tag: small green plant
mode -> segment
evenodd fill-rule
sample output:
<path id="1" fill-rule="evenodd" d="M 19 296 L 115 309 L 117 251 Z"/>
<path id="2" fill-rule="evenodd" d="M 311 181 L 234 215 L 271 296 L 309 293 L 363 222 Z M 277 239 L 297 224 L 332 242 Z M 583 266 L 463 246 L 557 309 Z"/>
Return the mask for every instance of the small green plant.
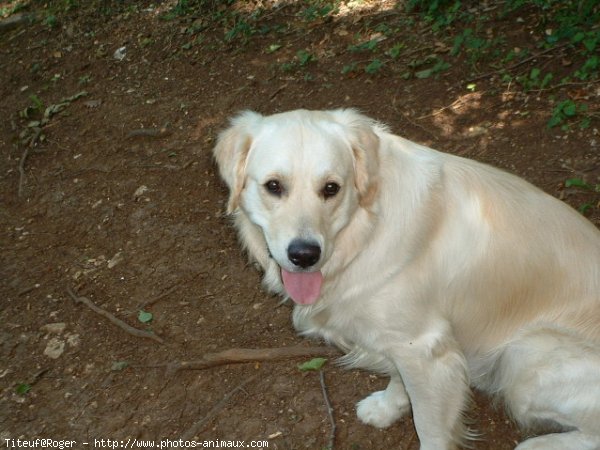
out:
<path id="1" fill-rule="evenodd" d="M 344 66 L 341 71 L 342 74 L 345 75 L 355 73 L 358 67 L 358 63 L 356 62 L 351 62 L 350 64 L 344 65 Z"/>
<path id="2" fill-rule="evenodd" d="M 365 72 L 368 74 L 374 74 L 380 71 L 380 70 L 384 65 L 384 63 L 379 59 L 373 59 L 365 68 Z"/>
<path id="3" fill-rule="evenodd" d="M 593 185 L 580 178 L 570 178 L 565 181 L 565 187 L 569 188 L 574 187 L 584 189 L 591 191 L 598 192 L 600 193 L 600 184 Z"/>
<path id="4" fill-rule="evenodd" d="M 315 371 L 319 370 L 324 366 L 328 359 L 320 357 L 317 357 L 305 362 L 298 365 L 299 370 L 304 371 Z"/>
<path id="5" fill-rule="evenodd" d="M 79 77 L 78 82 L 78 84 L 82 85 L 90 83 L 92 78 L 91 75 L 87 74 L 88 75 L 83 75 Z"/>
<path id="6" fill-rule="evenodd" d="M 469 64 L 474 65 L 485 58 L 497 60 L 500 54 L 500 48 L 503 41 L 503 37 L 482 37 L 478 27 L 474 28 L 467 28 L 461 33 L 455 36 L 450 54 L 456 56 L 463 52 L 466 54 Z"/>
<path id="7" fill-rule="evenodd" d="M 353 52 L 374 51 L 380 41 L 380 39 L 371 39 L 371 40 L 354 45 L 352 45 L 348 46 L 348 51 Z"/>
<path id="8" fill-rule="evenodd" d="M 299 50 L 296 54 L 296 59 L 297 59 L 300 66 L 305 66 L 309 64 L 311 62 L 316 61 L 316 57 L 311 53 L 306 50 Z"/>
<path id="9" fill-rule="evenodd" d="M 189 50 L 193 48 L 195 46 L 200 44 L 204 41 L 204 37 L 201 35 L 199 35 L 194 37 L 191 41 L 189 41 L 181 46 L 183 50 Z"/>
<path id="10" fill-rule="evenodd" d="M 462 2 L 459 0 L 409 0 L 405 3 L 407 11 L 411 12 L 415 11 L 419 13 L 422 18 L 427 22 L 431 23 L 433 31 L 438 31 L 449 26 L 457 20 L 461 19 L 468 13 L 462 9 Z"/>
<path id="11" fill-rule="evenodd" d="M 553 73 L 548 73 L 542 77 L 540 69 L 533 67 L 529 73 L 515 77 L 516 81 L 521 84 L 525 92 L 530 91 L 534 89 L 542 89 L 546 88 L 553 79 Z"/>
<path id="12" fill-rule="evenodd" d="M 391 48 L 384 53 L 393 59 L 397 59 L 401 54 L 405 47 L 406 46 L 402 43 L 398 43 L 394 45 Z"/>
<path id="13" fill-rule="evenodd" d="M 586 59 L 584 63 L 580 68 L 575 71 L 573 75 L 580 80 L 585 81 L 593 79 L 598 77 L 600 66 L 600 57 L 597 55 L 593 55 Z"/>
<path id="14" fill-rule="evenodd" d="M 296 65 L 294 62 L 285 62 L 287 63 L 282 63 L 280 66 L 280 70 L 284 72 L 291 72 L 295 69 Z"/>
<path id="15" fill-rule="evenodd" d="M 138 321 L 145 324 L 151 323 L 153 319 L 153 315 L 152 313 L 141 310 L 138 313 Z"/>
<path id="16" fill-rule="evenodd" d="M 230 42 L 236 39 L 241 37 L 246 42 L 251 36 L 258 31 L 244 18 L 238 18 L 235 23 L 233 27 L 225 34 L 224 39 L 226 42 Z"/>
<path id="17" fill-rule="evenodd" d="M 309 22 L 313 22 L 317 20 L 322 20 L 333 14 L 337 13 L 339 6 L 339 1 L 312 0 L 306 3 L 308 3 L 307 7 L 300 12 L 299 15 L 304 21 Z"/>
<path id="18" fill-rule="evenodd" d="M 37 95 L 33 94 L 32 93 L 29 97 L 33 105 L 33 108 L 39 111 L 41 111 L 44 109 L 44 105 L 42 101 Z"/>
<path id="19" fill-rule="evenodd" d="M 25 383 L 22 383 L 18 384 L 15 390 L 18 395 L 23 396 L 30 392 L 32 388 L 33 387 L 29 384 Z"/>
<path id="20" fill-rule="evenodd" d="M 144 48 L 154 44 L 155 40 L 150 37 L 144 37 L 140 39 L 139 40 L 139 44 L 141 48 Z"/>
<path id="21" fill-rule="evenodd" d="M 161 16 L 161 19 L 166 20 L 172 20 L 178 17 L 184 16 L 190 14 L 191 10 L 190 0 L 178 0 L 176 4 L 167 12 Z"/>
<path id="22" fill-rule="evenodd" d="M 589 192 L 600 193 L 600 184 L 593 185 L 580 178 L 571 178 L 566 180 L 564 184 L 565 188 L 575 188 Z M 595 206 L 594 202 L 589 201 L 582 204 L 578 209 L 581 214 L 585 214 L 590 210 L 594 208 Z M 600 200 L 595 204 L 600 206 Z"/>
<path id="23" fill-rule="evenodd" d="M 435 55 L 431 55 L 422 60 L 418 61 L 414 61 L 408 66 L 415 68 L 420 66 L 429 65 L 427 68 L 415 71 L 414 74 L 415 77 L 421 79 L 429 78 L 435 76 L 449 68 L 450 64 L 446 62 L 443 58 Z"/>
<path id="24" fill-rule="evenodd" d="M 57 27 L 59 22 L 58 23 L 58 18 L 53 14 L 48 14 L 42 23 L 52 29 Z"/>
<path id="25" fill-rule="evenodd" d="M 31 74 L 35 74 L 39 73 L 42 69 L 42 66 L 40 62 L 35 61 L 31 63 L 30 69 L 29 69 Z"/>
<path id="26" fill-rule="evenodd" d="M 116 361 L 112 363 L 111 367 L 111 371 L 122 371 L 129 367 L 130 363 L 127 361 Z"/>
<path id="27" fill-rule="evenodd" d="M 40 98 L 36 94 L 32 94 L 28 96 L 31 104 L 19 112 L 19 116 L 24 119 L 31 119 L 34 115 L 42 113 L 45 109 L 44 104 Z"/>
<path id="28" fill-rule="evenodd" d="M 548 129 L 560 125 L 562 130 L 566 131 L 570 129 L 571 124 L 578 123 L 581 129 L 589 127 L 591 121 L 591 117 L 584 115 L 587 111 L 587 105 L 583 104 L 577 104 L 572 100 L 568 99 L 560 102 L 554 107 L 551 117 L 547 124 Z M 575 121 L 576 117 L 580 117 L 580 121 Z"/>

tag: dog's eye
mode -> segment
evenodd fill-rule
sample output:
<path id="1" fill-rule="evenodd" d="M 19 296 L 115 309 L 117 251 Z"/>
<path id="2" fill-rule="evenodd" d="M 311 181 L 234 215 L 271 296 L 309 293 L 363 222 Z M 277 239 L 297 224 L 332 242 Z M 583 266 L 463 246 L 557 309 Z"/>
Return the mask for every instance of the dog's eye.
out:
<path id="1" fill-rule="evenodd" d="M 275 196 L 281 196 L 283 192 L 283 188 L 278 180 L 268 180 L 264 185 L 267 191 L 271 194 Z"/>
<path id="2" fill-rule="evenodd" d="M 324 187 L 322 192 L 325 199 L 330 198 L 336 195 L 340 190 L 340 185 L 334 182 L 328 182 Z"/>

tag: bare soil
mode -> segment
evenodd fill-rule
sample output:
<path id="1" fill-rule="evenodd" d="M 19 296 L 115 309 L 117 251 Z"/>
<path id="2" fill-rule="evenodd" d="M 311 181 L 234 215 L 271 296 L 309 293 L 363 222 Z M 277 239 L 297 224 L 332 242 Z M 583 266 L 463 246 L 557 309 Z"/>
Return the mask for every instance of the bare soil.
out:
<path id="1" fill-rule="evenodd" d="M 600 166 L 598 120 L 586 129 L 547 129 L 554 97 L 585 99 L 592 112 L 599 108 L 599 84 L 590 83 L 555 90 L 524 93 L 517 87 L 502 84 L 497 74 L 455 57 L 451 68 L 427 78 L 402 77 L 413 58 L 448 51 L 427 26 L 403 27 L 408 16 L 384 2 L 365 2 L 363 7 L 309 22 L 298 15 L 301 7 L 293 3 L 269 10 L 260 21 L 271 30 L 225 42 L 225 30 L 200 15 L 160 19 L 168 6 L 141 2 L 92 2 L 55 13 L 52 8 L 69 2 L 33 3 L 26 12 L 54 18 L 0 30 L 0 247 L 0 447 L 9 439 L 76 439 L 78 449 L 95 439 L 178 439 L 191 433 L 195 439 L 266 440 L 270 449 L 319 449 L 329 445 L 331 428 L 318 373 L 298 371 L 297 364 L 309 358 L 239 364 L 173 372 L 152 365 L 201 358 L 203 354 L 235 347 L 262 348 L 320 344 L 297 337 L 290 323 L 290 307 L 260 290 L 260 274 L 245 260 L 224 209 L 227 192 L 216 173 L 210 154 L 216 135 L 233 113 L 246 108 L 268 113 L 298 108 L 354 107 L 390 125 L 396 133 L 435 148 L 490 163 L 520 175 L 577 208 L 589 203 L 586 215 L 599 225 L 598 194 L 564 185 L 572 177 L 599 184 Z M 331 358 L 324 368 L 324 378 L 336 425 L 335 449 L 419 448 L 411 417 L 381 431 L 358 422 L 354 404 L 372 391 L 384 388 L 388 380 L 366 372 L 342 369 Z M 492 400 L 476 392 L 469 415 L 482 438 L 472 444 L 475 449 L 511 450 L 524 436 Z M 348 51 L 348 46 L 371 38 L 378 23 L 405 29 L 398 34 L 407 48 L 396 60 L 372 74 L 360 70 L 344 73 L 344 67 L 370 56 Z M 508 17 L 492 26 L 494 33 L 506 32 L 514 47 L 535 49 L 530 35 L 536 23 Z M 69 288 L 132 326 L 153 331 L 164 343 L 131 335 L 67 295 Z M 540 57 L 544 67 L 559 72 L 574 58 L 566 47 Z M 470 78 L 488 71 L 472 93 L 464 88 Z M 141 324 L 137 315 L 142 309 L 153 314 L 153 321 Z M 317 59 L 300 62 L 297 51 L 307 50 Z M 44 108 L 64 103 L 42 123 Z M 114 51 L 125 46 L 122 60 Z"/>

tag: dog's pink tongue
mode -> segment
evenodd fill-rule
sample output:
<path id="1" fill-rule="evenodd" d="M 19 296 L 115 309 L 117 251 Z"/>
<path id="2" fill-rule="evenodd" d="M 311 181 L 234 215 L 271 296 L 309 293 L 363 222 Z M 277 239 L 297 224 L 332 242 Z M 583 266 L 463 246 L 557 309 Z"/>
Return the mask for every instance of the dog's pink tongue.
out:
<path id="1" fill-rule="evenodd" d="M 283 283 L 286 290 L 290 297 L 297 303 L 303 305 L 311 304 L 316 301 L 320 294 L 323 277 L 321 271 L 313 272 L 289 272 L 283 269 L 281 270 Z"/>

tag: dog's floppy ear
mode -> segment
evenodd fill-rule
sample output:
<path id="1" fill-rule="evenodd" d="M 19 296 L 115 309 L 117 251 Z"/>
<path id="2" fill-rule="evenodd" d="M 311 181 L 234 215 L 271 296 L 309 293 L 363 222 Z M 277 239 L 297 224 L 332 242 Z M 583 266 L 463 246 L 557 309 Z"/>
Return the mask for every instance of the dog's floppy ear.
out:
<path id="1" fill-rule="evenodd" d="M 374 199 L 378 189 L 379 165 L 379 151 L 380 140 L 375 130 L 386 131 L 385 127 L 379 123 L 359 113 L 353 109 L 340 109 L 332 112 L 337 120 L 347 128 L 351 146 L 353 153 L 355 173 L 355 184 L 359 194 L 360 204 L 364 207 L 369 206 Z"/>
<path id="2" fill-rule="evenodd" d="M 231 119 L 229 128 L 220 133 L 213 154 L 216 160 L 219 170 L 221 176 L 229 188 L 230 194 L 227 208 L 227 212 L 231 213 L 236 210 L 239 205 L 239 198 L 244 186 L 246 158 L 252 143 L 252 130 L 255 129 L 256 124 L 262 117 L 261 115 L 252 111 L 245 111 Z"/>

